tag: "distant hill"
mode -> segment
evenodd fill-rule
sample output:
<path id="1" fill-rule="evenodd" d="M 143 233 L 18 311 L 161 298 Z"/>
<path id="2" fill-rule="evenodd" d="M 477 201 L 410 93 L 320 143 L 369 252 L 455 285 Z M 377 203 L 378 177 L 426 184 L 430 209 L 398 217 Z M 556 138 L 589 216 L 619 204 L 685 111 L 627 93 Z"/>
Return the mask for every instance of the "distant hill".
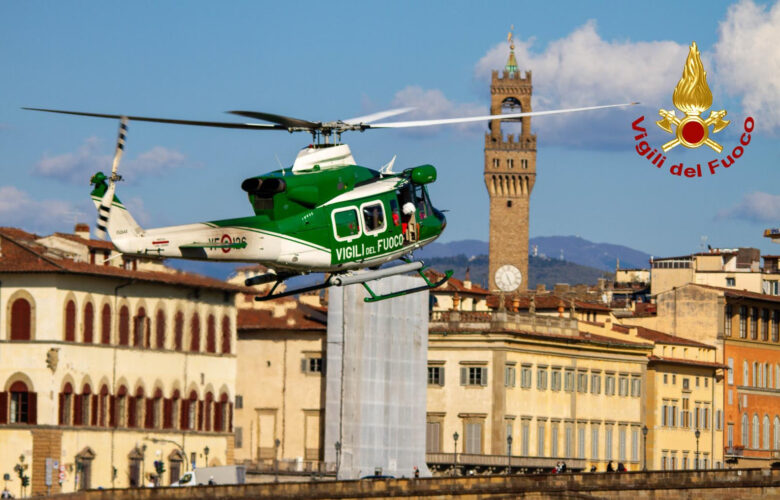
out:
<path id="1" fill-rule="evenodd" d="M 542 282 L 549 290 L 557 283 L 582 284 L 596 284 L 598 279 L 602 277 L 612 278 L 613 274 L 602 270 L 569 262 L 543 257 L 536 257 L 530 256 L 529 263 L 528 289 L 534 288 Z M 467 257 L 463 255 L 444 257 L 430 257 L 425 259 L 426 264 L 439 271 L 453 270 L 456 278 L 463 279 L 467 268 L 469 269 L 472 282 L 486 288 L 488 283 L 488 256 Z"/>
<path id="2" fill-rule="evenodd" d="M 551 236 L 531 238 L 529 244 L 529 254 L 533 255 L 533 250 L 536 245 L 538 257 L 546 256 L 555 260 L 562 260 L 607 271 L 614 271 L 618 257 L 622 268 L 648 268 L 650 255 L 643 252 L 625 246 L 606 243 L 594 243 L 577 236 Z M 471 257 L 488 254 L 489 246 L 487 242 L 476 240 L 460 240 L 447 243 L 435 242 L 416 252 L 415 256 L 428 260 L 432 257 L 452 257 L 460 255 Z"/>

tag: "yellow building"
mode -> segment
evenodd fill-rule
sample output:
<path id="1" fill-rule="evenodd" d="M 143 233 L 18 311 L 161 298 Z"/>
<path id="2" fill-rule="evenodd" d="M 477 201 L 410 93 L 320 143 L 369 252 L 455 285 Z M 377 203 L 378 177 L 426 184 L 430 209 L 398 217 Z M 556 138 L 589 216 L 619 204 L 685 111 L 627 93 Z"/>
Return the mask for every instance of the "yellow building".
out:
<path id="1" fill-rule="evenodd" d="M 438 473 L 449 474 L 455 458 L 459 468 L 478 472 L 503 470 L 511 460 L 512 470 L 549 470 L 563 459 L 569 469 L 606 470 L 608 462 L 623 463 L 630 471 L 641 468 L 641 429 L 645 420 L 643 393 L 646 381 L 646 367 L 652 344 L 618 339 L 580 331 L 577 319 L 497 311 L 484 318 L 453 312 L 436 314 L 430 325 L 429 342 L 427 448 L 429 466 Z"/>
<path id="2" fill-rule="evenodd" d="M 651 294 L 655 295 L 691 283 L 730 288 L 774 295 L 780 295 L 780 271 L 778 271 L 778 256 L 764 256 L 764 267 L 760 266 L 760 251 L 752 248 L 740 248 L 738 249 L 713 249 L 708 252 L 676 257 L 656 258 L 651 261 Z"/>
<path id="3" fill-rule="evenodd" d="M 146 484 L 154 470 L 154 461 L 163 461 L 166 471 L 158 481 L 166 486 L 192 465 L 233 463 L 232 412 L 236 371 L 235 294 L 243 289 L 216 280 L 166 269 L 159 264 L 113 259 L 111 245 L 73 235 L 54 235 L 43 239 L 17 229 L 0 228 L 0 379 L 0 471 L 11 473 L 16 487 L 20 484 L 12 470 L 20 462 L 31 482 L 31 494 L 46 493 L 47 459 L 59 467 L 52 471 L 51 493 L 98 487 L 126 487 Z"/>
<path id="4" fill-rule="evenodd" d="M 235 460 L 250 462 L 255 470 L 266 471 L 281 470 L 286 473 L 305 473 L 324 471 L 323 458 L 325 383 L 324 372 L 326 325 L 327 314 L 324 308 L 305 304 L 291 298 L 280 299 L 256 304 L 252 297 L 239 298 L 238 321 L 238 370 L 235 424 L 236 436 Z"/>

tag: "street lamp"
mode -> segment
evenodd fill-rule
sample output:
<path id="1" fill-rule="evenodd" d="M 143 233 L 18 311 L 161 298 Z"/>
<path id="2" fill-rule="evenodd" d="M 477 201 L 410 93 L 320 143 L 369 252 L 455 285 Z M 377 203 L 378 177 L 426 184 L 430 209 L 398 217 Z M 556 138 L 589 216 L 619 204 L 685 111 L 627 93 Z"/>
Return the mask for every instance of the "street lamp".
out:
<path id="1" fill-rule="evenodd" d="M 340 463 L 341 445 L 340 441 L 336 441 L 334 444 L 335 449 L 336 453 L 336 472 L 338 476 L 338 471 L 340 467 Z"/>
<path id="2" fill-rule="evenodd" d="M 208 446 L 206 446 L 203 451 L 204 451 L 205 459 L 205 466 L 207 467 L 209 466 L 208 457 L 210 450 Z"/>
<path id="3" fill-rule="evenodd" d="M 642 429 L 643 439 L 643 449 L 644 453 L 643 464 L 643 471 L 647 471 L 647 452 L 646 445 L 648 430 L 648 428 L 645 424 Z"/>
<path id="4" fill-rule="evenodd" d="M 453 471 L 452 475 L 454 476 L 456 475 L 457 453 L 457 443 L 459 436 L 459 435 L 456 430 L 453 434 L 454 446 L 453 467 Z"/>
<path id="5" fill-rule="evenodd" d="M 182 445 L 175 441 L 167 439 L 151 437 L 148 436 L 143 439 L 152 442 L 156 444 L 163 443 L 167 443 L 172 444 L 180 450 L 182 455 L 184 459 L 186 470 L 190 470 L 186 453 Z"/>
<path id="6" fill-rule="evenodd" d="M 696 444 L 696 468 L 698 471 L 699 467 L 699 440 L 701 433 L 699 429 L 697 428 L 695 432 Z"/>
<path id="7" fill-rule="evenodd" d="M 513 439 L 511 435 L 507 435 L 507 455 L 508 461 L 507 474 L 511 474 L 511 448 Z"/>
<path id="8" fill-rule="evenodd" d="M 142 456 L 142 465 L 141 470 L 140 487 L 144 487 L 146 486 L 145 475 L 145 451 L 147 450 L 147 446 L 148 445 L 144 444 L 141 446 Z"/>

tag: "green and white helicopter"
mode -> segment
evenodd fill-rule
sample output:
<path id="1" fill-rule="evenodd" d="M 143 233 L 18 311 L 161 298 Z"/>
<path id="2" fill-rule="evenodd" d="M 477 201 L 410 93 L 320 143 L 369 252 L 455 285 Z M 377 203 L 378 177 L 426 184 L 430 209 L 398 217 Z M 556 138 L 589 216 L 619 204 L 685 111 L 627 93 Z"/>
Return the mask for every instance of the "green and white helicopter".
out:
<path id="1" fill-rule="evenodd" d="M 441 235 L 446 226 L 445 215 L 433 206 L 425 186 L 436 181 L 437 173 L 433 165 L 422 165 L 399 172 L 392 171 L 395 158 L 379 170 L 358 166 L 347 144 L 339 144 L 342 132 L 376 129 L 419 127 L 529 117 L 626 106 L 630 103 L 560 110 L 456 118 L 376 123 L 383 119 L 407 112 L 413 108 L 400 108 L 346 120 L 316 122 L 255 111 L 234 111 L 230 113 L 269 123 L 240 123 L 201 121 L 105 114 L 37 108 L 23 108 L 31 110 L 120 120 L 119 135 L 110 177 L 101 172 L 93 174 L 91 197 L 98 211 L 97 234 L 103 240 L 107 233 L 115 247 L 124 254 L 151 257 L 261 263 L 269 269 L 266 273 L 246 280 L 246 286 L 275 283 L 267 295 L 256 299 L 265 300 L 335 286 L 361 283 L 370 295 L 364 300 L 372 302 L 437 287 L 451 276 L 450 271 L 439 282 L 432 282 L 423 274 L 424 262 L 411 259 L 412 252 L 432 242 Z M 299 152 L 292 166 L 244 180 L 240 187 L 247 193 L 254 215 L 237 218 L 149 229 L 142 229 L 115 194 L 119 165 L 124 149 L 129 120 L 138 121 L 242 129 L 312 133 L 313 143 Z M 417 271 L 426 285 L 379 296 L 367 285 L 368 281 Z M 290 278 L 313 272 L 328 273 L 321 284 L 275 293 L 279 284 Z M 380 269 L 380 265 L 399 259 L 404 263 Z M 336 144 L 329 142 L 335 133 Z"/>

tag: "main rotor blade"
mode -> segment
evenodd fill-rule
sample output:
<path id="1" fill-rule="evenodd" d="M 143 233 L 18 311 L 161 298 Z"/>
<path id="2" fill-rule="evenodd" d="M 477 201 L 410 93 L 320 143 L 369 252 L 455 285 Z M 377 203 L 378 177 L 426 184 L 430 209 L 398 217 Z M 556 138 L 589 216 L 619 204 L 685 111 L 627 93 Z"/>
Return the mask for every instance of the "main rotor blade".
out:
<path id="1" fill-rule="evenodd" d="M 277 125 L 248 123 L 241 123 L 219 122 L 171 119 L 162 118 L 107 114 L 72 111 L 49 109 L 24 107 L 21 109 L 64 114 L 105 118 L 121 119 L 123 116 L 130 120 L 163 123 L 213 127 L 222 128 L 244 129 L 265 130 L 286 130 L 286 128 Z"/>
<path id="2" fill-rule="evenodd" d="M 607 105 L 557 110 L 515 113 L 456 118 L 395 122 L 375 124 L 368 124 L 365 128 L 396 128 L 419 127 L 473 122 L 497 119 L 506 119 L 527 117 L 549 115 L 592 110 L 628 106 L 638 104 L 638 102 L 630 103 Z"/>
<path id="3" fill-rule="evenodd" d="M 412 107 L 405 107 L 403 108 L 398 108 L 375 113 L 363 116 L 343 120 L 344 123 L 357 125 L 362 123 L 369 124 L 374 121 L 409 112 L 417 108 Z"/>
<path id="4" fill-rule="evenodd" d="M 286 128 L 297 128 L 316 129 L 320 128 L 321 123 L 318 123 L 286 116 L 262 112 L 248 111 L 239 111 L 229 111 L 228 113 L 262 120 L 278 124 Z"/>

